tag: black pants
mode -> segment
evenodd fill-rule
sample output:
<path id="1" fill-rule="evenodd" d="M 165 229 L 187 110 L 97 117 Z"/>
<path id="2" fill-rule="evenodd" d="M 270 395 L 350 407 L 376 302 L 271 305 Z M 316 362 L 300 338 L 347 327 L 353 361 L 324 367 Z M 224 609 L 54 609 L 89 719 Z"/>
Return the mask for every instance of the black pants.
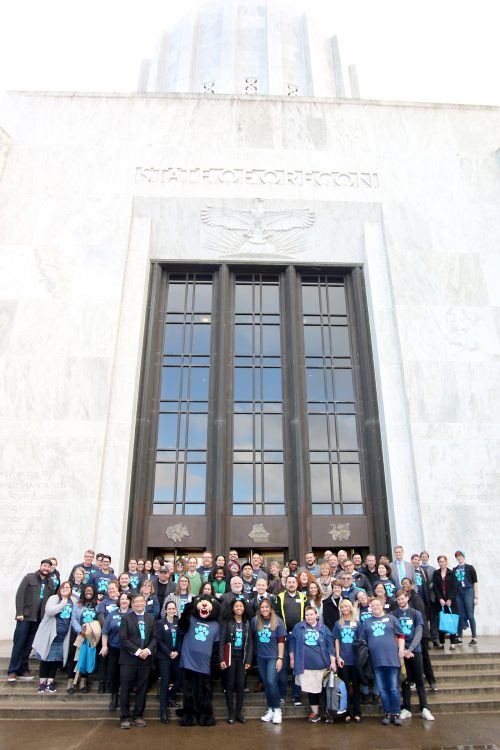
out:
<path id="1" fill-rule="evenodd" d="M 402 684 L 403 708 L 411 712 L 411 691 L 410 684 L 414 681 L 417 693 L 418 694 L 420 711 L 428 707 L 426 694 L 424 685 L 423 664 L 422 653 L 415 653 L 413 658 L 404 658 L 407 677 Z"/>
<path id="2" fill-rule="evenodd" d="M 132 664 L 120 665 L 120 717 L 122 721 L 130 718 L 130 693 L 134 686 L 136 687 L 136 696 L 133 714 L 133 719 L 142 717 L 145 708 L 149 676 L 151 668 L 151 662 L 146 662 L 137 657 L 137 663 Z"/>
<path id="3" fill-rule="evenodd" d="M 339 676 L 345 683 L 348 695 L 348 708 L 347 713 L 352 717 L 361 715 L 360 688 L 358 675 L 356 667 L 353 665 L 344 665 L 339 671 Z"/>
<path id="4" fill-rule="evenodd" d="M 436 682 L 429 652 L 429 638 L 422 638 L 421 643 L 423 663 L 423 669 L 425 677 L 430 685 L 434 684 Z"/>
<path id="5" fill-rule="evenodd" d="M 54 679 L 56 675 L 58 668 L 62 666 L 62 661 L 40 661 L 39 674 L 40 679 Z"/>
<path id="6" fill-rule="evenodd" d="M 108 647 L 107 665 L 108 671 L 108 678 L 110 682 L 110 693 L 118 694 L 120 686 L 120 667 L 119 663 L 120 653 L 120 648 L 109 646 Z"/>
<path id="7" fill-rule="evenodd" d="M 102 645 L 102 640 L 100 639 L 98 643 L 96 648 L 97 658 L 97 667 L 98 677 L 99 681 L 105 682 L 110 680 L 109 671 L 108 656 L 104 657 L 99 655 Z"/>
<path id="8" fill-rule="evenodd" d="M 244 694 L 245 674 L 243 652 L 233 650 L 231 664 L 226 671 L 226 702 L 229 715 L 234 714 L 234 692 L 236 695 L 236 715 L 241 715 L 243 707 Z"/>
<path id="9" fill-rule="evenodd" d="M 430 603 L 425 605 L 427 618 L 429 623 L 431 639 L 434 643 L 438 641 L 438 632 L 436 612 L 434 603 Z"/>
<path id="10" fill-rule="evenodd" d="M 159 694 L 160 704 L 160 715 L 168 713 L 168 706 L 169 696 L 174 696 L 179 687 L 180 681 L 180 670 L 179 666 L 180 660 L 180 656 L 173 660 L 163 658 L 157 660 L 157 670 L 160 677 L 160 690 Z M 174 683 L 171 691 L 169 691 L 169 684 Z"/>
<path id="11" fill-rule="evenodd" d="M 75 659 L 76 647 L 74 646 L 74 642 L 77 636 L 73 630 L 71 631 L 68 656 L 66 664 L 67 679 L 73 679 L 75 675 L 75 666 L 76 668 Z"/>
<path id="12" fill-rule="evenodd" d="M 319 706 L 320 701 L 321 693 L 307 693 L 309 701 L 310 706 Z"/>

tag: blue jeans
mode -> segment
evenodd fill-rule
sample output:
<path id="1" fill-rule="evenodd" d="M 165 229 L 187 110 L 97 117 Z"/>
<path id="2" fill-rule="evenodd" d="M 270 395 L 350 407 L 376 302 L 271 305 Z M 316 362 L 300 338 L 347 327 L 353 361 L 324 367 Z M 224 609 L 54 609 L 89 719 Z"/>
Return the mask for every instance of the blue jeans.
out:
<path id="1" fill-rule="evenodd" d="M 39 622 L 35 622 L 23 620 L 24 621 L 17 621 L 13 641 L 13 647 L 10 661 L 8 669 L 8 673 L 22 674 L 29 671 L 29 657 L 36 632 L 38 628 Z"/>
<path id="2" fill-rule="evenodd" d="M 278 687 L 278 673 L 276 669 L 276 658 L 264 659 L 261 657 L 257 656 L 257 663 L 259 674 L 264 685 L 268 708 L 274 709 L 278 709 L 280 705 Z M 283 666 L 281 672 L 284 668 Z"/>
<path id="3" fill-rule="evenodd" d="M 399 677 L 399 667 L 381 666 L 379 667 L 373 667 L 375 677 L 382 702 L 384 713 L 389 714 L 400 714 L 400 695 L 398 679 Z"/>
<path id="4" fill-rule="evenodd" d="M 288 682 L 289 658 L 289 641 L 286 640 L 281 671 L 278 676 L 278 682 L 280 698 L 286 699 Z M 300 686 L 296 685 L 294 676 L 292 674 L 292 698 L 300 698 L 301 692 Z"/>
<path id="5" fill-rule="evenodd" d="M 457 603 L 460 617 L 457 636 L 461 639 L 462 635 L 463 629 L 467 627 L 467 620 L 470 625 L 472 638 L 476 638 L 476 624 L 474 616 L 474 591 L 473 587 L 464 588 L 460 587 L 457 590 Z"/>

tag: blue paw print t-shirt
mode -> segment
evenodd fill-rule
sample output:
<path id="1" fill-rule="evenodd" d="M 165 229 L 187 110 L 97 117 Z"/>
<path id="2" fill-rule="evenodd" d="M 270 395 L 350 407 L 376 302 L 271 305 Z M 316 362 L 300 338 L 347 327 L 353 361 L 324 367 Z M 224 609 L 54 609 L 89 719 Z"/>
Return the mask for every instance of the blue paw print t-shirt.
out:
<path id="1" fill-rule="evenodd" d="M 210 674 L 211 668 L 211 661 L 213 645 L 219 640 L 219 625 L 217 621 L 213 620 L 208 621 L 192 616 L 190 620 L 189 628 L 184 637 L 182 649 L 180 667 L 204 674 Z"/>
<path id="2" fill-rule="evenodd" d="M 373 667 L 385 666 L 400 668 L 397 639 L 397 636 L 404 636 L 399 620 L 392 615 L 384 615 L 380 617 L 374 617 L 364 622 L 360 629 L 359 638 L 367 641 Z"/>
<path id="3" fill-rule="evenodd" d="M 333 634 L 334 640 L 339 640 L 339 650 L 341 658 L 342 658 L 347 666 L 352 666 L 355 662 L 355 657 L 354 644 L 357 637 L 357 633 L 358 623 L 355 621 L 347 621 L 341 625 L 340 622 L 335 623 L 333 630 Z"/>
<path id="4" fill-rule="evenodd" d="M 274 632 L 270 627 L 270 621 L 263 621 L 263 627 L 259 630 L 257 627 L 257 617 L 252 618 L 252 633 L 253 631 L 257 657 L 264 659 L 277 659 L 278 655 L 278 638 L 287 636 L 286 629 L 282 620 L 278 618 L 278 624 Z"/>
<path id="5" fill-rule="evenodd" d="M 329 658 L 326 664 L 324 655 L 326 652 L 324 648 L 321 648 L 321 638 L 319 630 L 319 627 L 311 627 L 307 626 L 304 635 L 304 669 L 310 670 L 323 669 L 329 664 Z"/>

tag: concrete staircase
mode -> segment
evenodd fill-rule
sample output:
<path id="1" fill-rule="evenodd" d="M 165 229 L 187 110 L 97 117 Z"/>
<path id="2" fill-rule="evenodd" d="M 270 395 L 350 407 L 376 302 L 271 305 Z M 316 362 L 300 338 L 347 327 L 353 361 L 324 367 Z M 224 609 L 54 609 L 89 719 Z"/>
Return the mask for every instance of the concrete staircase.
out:
<path id="1" fill-rule="evenodd" d="M 431 655 L 438 687 L 438 692 L 428 691 L 429 706 L 433 714 L 484 712 L 500 712 L 500 652 L 487 652 L 475 653 L 463 647 L 452 653 L 433 650 Z M 108 711 L 109 695 L 98 695 L 96 675 L 90 680 L 90 693 L 70 695 L 66 694 L 66 676 L 59 673 L 57 682 L 58 692 L 54 695 L 36 695 L 38 679 L 31 683 L 21 682 L 8 684 L 6 672 L 9 660 L 5 657 L 0 657 L 0 719 L 118 719 L 118 711 L 112 714 Z M 253 688 L 256 683 L 255 671 L 249 675 L 248 684 L 252 692 L 245 696 L 245 716 L 249 719 L 258 719 L 265 710 L 265 699 L 263 694 L 253 694 Z M 158 682 L 150 689 L 145 718 L 159 718 Z M 214 688 L 215 715 L 219 719 L 226 719 L 225 699 L 220 687 L 220 682 L 216 682 Z M 283 710 L 284 718 L 304 718 L 308 713 L 308 707 L 293 707 L 289 698 Z M 368 705 L 362 707 L 364 716 L 377 716 L 380 710 L 377 706 Z M 413 712 L 418 714 L 418 702 L 416 693 L 412 691 Z M 37 661 L 31 664 L 32 672 L 37 675 Z M 170 719 L 175 714 L 174 710 L 170 708 Z"/>

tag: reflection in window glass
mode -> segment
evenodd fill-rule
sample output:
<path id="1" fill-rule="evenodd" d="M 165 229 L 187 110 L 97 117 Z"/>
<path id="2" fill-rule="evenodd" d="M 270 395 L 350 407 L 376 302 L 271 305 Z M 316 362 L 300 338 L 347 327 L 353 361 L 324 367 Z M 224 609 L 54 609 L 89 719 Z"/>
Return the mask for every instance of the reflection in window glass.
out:
<path id="1" fill-rule="evenodd" d="M 157 464 L 156 469 L 155 481 L 154 502 L 172 502 L 174 498 L 175 468 L 175 464 Z"/>
<path id="2" fill-rule="evenodd" d="M 236 275 L 235 292 L 235 310 L 234 343 L 235 365 L 248 365 L 234 368 L 233 467 L 233 511 L 235 515 L 247 514 L 256 515 L 269 514 L 271 509 L 281 515 L 284 511 L 283 430 L 280 306 L 280 289 L 278 275 Z M 238 463 L 244 457 L 246 464 Z"/>
<path id="3" fill-rule="evenodd" d="M 234 368 L 234 401 L 245 401 L 250 398 L 253 398 L 253 369 L 247 368 Z"/>
<path id="4" fill-rule="evenodd" d="M 282 400 L 281 381 L 281 368 L 277 367 L 278 368 L 263 368 L 263 401 L 274 401 L 279 402 Z"/>
<path id="5" fill-rule="evenodd" d="M 349 336 L 347 327 L 341 327 L 337 326 L 333 328 L 332 338 L 333 344 L 333 356 L 338 357 L 350 357 L 350 351 Z"/>
<path id="6" fill-rule="evenodd" d="M 357 449 L 356 420 L 354 415 L 337 415 L 337 422 L 339 442 L 339 449 Z"/>
<path id="7" fill-rule="evenodd" d="M 189 398 L 193 401 L 197 401 L 208 402 L 209 368 L 197 368 L 191 368 L 190 373 L 190 391 Z"/>
<path id="8" fill-rule="evenodd" d="M 253 308 L 253 288 L 252 284 L 237 282 L 235 286 L 235 313 L 243 313 L 243 314 L 251 312 Z"/>
<path id="9" fill-rule="evenodd" d="M 253 349 L 252 340 L 252 325 L 237 325 L 235 328 L 235 355 L 246 355 L 251 354 Z"/>
<path id="10" fill-rule="evenodd" d="M 241 450 L 252 449 L 254 445 L 253 432 L 253 424 L 254 416 L 252 415 L 234 414 L 233 421 L 234 428 L 233 443 L 234 450 Z"/>
<path id="11" fill-rule="evenodd" d="M 210 313 L 212 308 L 212 284 L 197 284 L 195 289 L 194 312 L 205 313 Z"/>
<path id="12" fill-rule="evenodd" d="M 264 502 L 283 502 L 284 494 L 284 484 L 283 465 L 282 464 L 267 464 L 264 468 Z"/>
<path id="13" fill-rule="evenodd" d="M 305 352 L 306 356 L 318 356 L 323 352 L 322 333 L 322 328 L 319 326 L 307 326 L 307 336 L 305 337 L 304 344 Z"/>
<path id="14" fill-rule="evenodd" d="M 352 378 L 352 371 L 347 369 L 335 369 L 335 401 L 341 401 L 354 402 L 354 396 Z"/>
<path id="15" fill-rule="evenodd" d="M 304 344 L 307 365 L 306 374 L 306 385 L 309 437 L 312 511 L 314 515 L 344 514 L 354 512 L 354 508 L 363 507 L 359 469 L 359 457 L 356 427 L 355 404 L 350 351 L 349 334 L 344 279 L 325 276 L 303 277 L 302 292 Z M 339 466 L 342 474 L 339 482 Z"/>
<path id="16" fill-rule="evenodd" d="M 320 450 L 328 445 L 327 416 L 325 415 L 313 415 L 309 414 L 308 418 L 309 432 L 309 446 L 310 450 Z"/>
<path id="17" fill-rule="evenodd" d="M 178 401 L 179 399 L 180 383 L 180 378 L 181 372 L 180 368 L 174 367 L 170 367 L 166 368 L 163 368 L 161 392 L 161 400 L 171 400 Z"/>
<path id="18" fill-rule="evenodd" d="M 206 448 L 207 438 L 207 414 L 189 414 L 188 435 L 187 447 L 191 449 L 198 449 Z"/>
<path id="19" fill-rule="evenodd" d="M 179 324 L 170 323 L 166 325 L 165 335 L 164 354 L 175 354 L 182 353 L 183 349 L 183 326 Z"/>
<path id="20" fill-rule="evenodd" d="M 158 420 L 157 457 L 153 509 L 153 513 L 202 515 L 205 511 L 209 383 L 209 358 L 211 343 L 211 320 L 212 288 L 211 277 L 200 274 L 186 274 L 170 273 L 167 281 L 166 318 L 163 349 L 164 355 L 163 363 L 176 366 L 162 366 L 161 399 L 161 409 Z M 189 454 L 190 463 L 185 463 Z"/>
<path id="21" fill-rule="evenodd" d="M 308 401 L 325 401 L 325 377 L 323 369 L 311 368 L 306 369 L 306 379 L 307 397 Z"/>
<path id="22" fill-rule="evenodd" d="M 344 503 L 361 503 L 362 499 L 360 475 L 359 465 L 355 464 L 346 464 L 341 466 L 341 475 L 342 497 Z"/>
<path id="23" fill-rule="evenodd" d="M 166 308 L 168 312 L 177 312 L 184 309 L 185 293 L 186 291 L 184 283 L 170 283 L 168 291 L 167 304 Z"/>
<path id="24" fill-rule="evenodd" d="M 202 464 L 187 464 L 185 478 L 186 478 L 185 501 L 188 502 L 204 502 L 205 498 L 206 472 L 206 465 Z"/>
<path id="25" fill-rule="evenodd" d="M 158 437 L 158 441 L 157 445 L 159 449 L 164 449 L 175 448 L 177 445 L 178 414 L 160 414 L 159 420 Z"/>
<path id="26" fill-rule="evenodd" d="M 233 502 L 253 502 L 253 465 L 233 464 Z"/>
<path id="27" fill-rule="evenodd" d="M 328 464 L 312 464 L 310 468 L 311 478 L 311 497 L 313 502 L 331 502 L 330 468 Z"/>

